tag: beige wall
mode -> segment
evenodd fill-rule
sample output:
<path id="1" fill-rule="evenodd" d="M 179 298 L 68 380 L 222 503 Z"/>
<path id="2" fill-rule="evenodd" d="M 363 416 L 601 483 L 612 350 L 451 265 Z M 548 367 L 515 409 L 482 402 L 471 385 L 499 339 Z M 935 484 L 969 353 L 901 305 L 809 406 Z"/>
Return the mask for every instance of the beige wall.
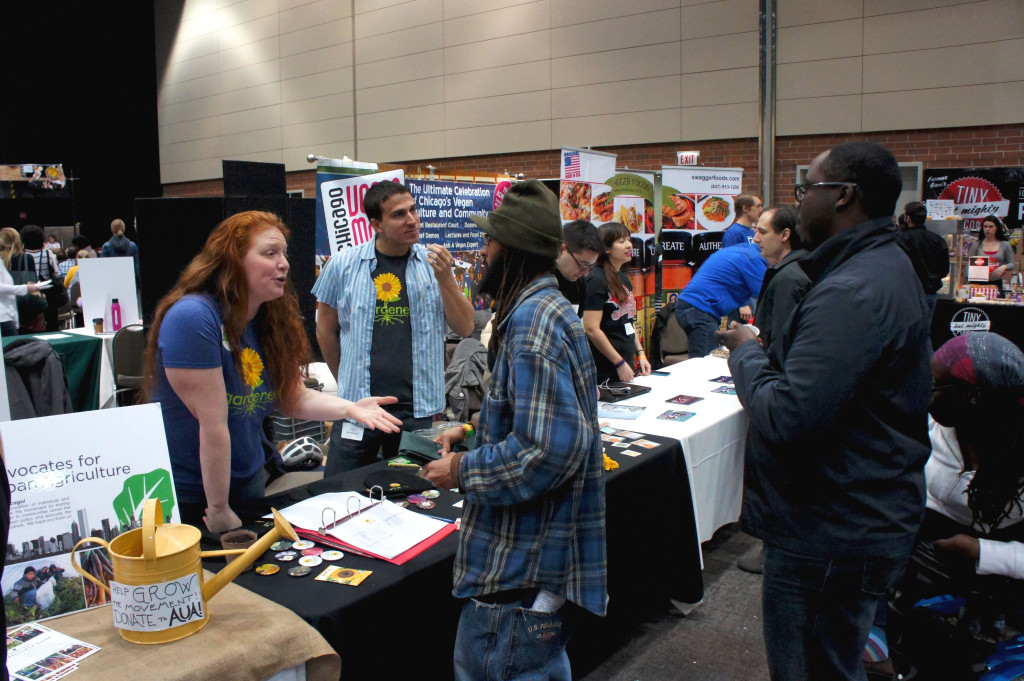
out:
<path id="1" fill-rule="evenodd" d="M 308 169 L 307 153 L 385 162 L 558 148 L 563 145 L 614 145 L 756 137 L 758 129 L 758 0 L 271 0 L 186 0 L 178 26 L 158 26 L 159 43 L 172 46 L 157 61 L 165 64 L 158 96 L 162 182 L 169 183 L 219 177 L 223 158 L 285 163 L 287 170 Z M 778 0 L 778 134 L 783 136 L 1013 123 L 1024 120 L 1024 1 L 1006 0 Z"/>

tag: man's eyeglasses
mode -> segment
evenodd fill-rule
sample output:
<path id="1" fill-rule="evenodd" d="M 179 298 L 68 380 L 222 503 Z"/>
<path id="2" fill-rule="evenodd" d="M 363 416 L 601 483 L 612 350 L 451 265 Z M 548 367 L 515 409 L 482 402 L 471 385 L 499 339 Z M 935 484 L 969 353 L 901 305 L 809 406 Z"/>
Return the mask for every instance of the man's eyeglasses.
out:
<path id="1" fill-rule="evenodd" d="M 567 249 L 567 251 L 579 268 L 584 271 L 588 271 L 594 267 L 597 263 L 589 263 L 580 261 L 572 252 Z"/>
<path id="2" fill-rule="evenodd" d="M 820 182 L 816 183 L 798 184 L 794 186 L 794 194 L 797 202 L 801 204 L 806 195 L 808 190 L 814 187 L 850 187 L 855 188 L 859 186 L 855 183 L 849 182 Z"/>

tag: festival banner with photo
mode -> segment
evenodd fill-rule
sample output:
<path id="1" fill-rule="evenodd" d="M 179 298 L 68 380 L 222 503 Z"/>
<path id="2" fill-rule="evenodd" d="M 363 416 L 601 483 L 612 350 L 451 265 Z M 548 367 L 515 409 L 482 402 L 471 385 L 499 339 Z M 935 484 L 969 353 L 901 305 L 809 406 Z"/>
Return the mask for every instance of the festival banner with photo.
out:
<path id="1" fill-rule="evenodd" d="M 141 525 L 142 508 L 147 498 L 160 498 L 166 522 L 178 522 L 179 517 L 160 405 L 148 404 L 122 408 L 77 413 L 0 423 L 10 495 L 10 526 L 1 582 L 8 626 L 49 618 L 109 603 L 107 592 L 84 580 L 72 566 L 70 552 L 80 539 L 91 536 L 109 540 Z M 113 575 L 108 551 L 97 544 L 89 544 L 75 554 L 81 566 L 108 585 Z M 59 451 L 49 445 L 45 434 L 66 433 L 78 435 L 61 438 Z"/>
<path id="2" fill-rule="evenodd" d="M 689 282 L 693 271 L 712 253 L 720 248 L 723 232 L 734 223 L 736 216 L 734 200 L 741 191 L 743 170 L 739 168 L 722 168 L 666 166 L 662 170 L 661 227 L 659 238 L 662 248 L 662 295 L 665 303 L 674 302 L 679 293 Z"/>

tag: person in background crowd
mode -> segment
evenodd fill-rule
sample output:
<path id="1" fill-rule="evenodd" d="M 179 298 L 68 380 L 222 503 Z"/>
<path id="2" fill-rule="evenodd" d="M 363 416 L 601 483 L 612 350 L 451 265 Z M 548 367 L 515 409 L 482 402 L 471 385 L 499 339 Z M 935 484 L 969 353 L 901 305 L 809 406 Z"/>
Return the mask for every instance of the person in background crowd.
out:
<path id="1" fill-rule="evenodd" d="M 16 285 L 9 271 L 14 267 L 21 270 L 33 269 L 29 256 L 24 255 L 20 237 L 17 231 L 10 227 L 0 230 L 0 259 L 2 263 L 0 270 L 0 335 L 5 337 L 18 335 L 19 323 L 17 297 L 38 293 L 40 289 L 33 283 Z"/>
<path id="2" fill-rule="evenodd" d="M 134 263 L 136 281 L 138 284 L 139 276 L 138 249 L 136 244 L 130 240 L 125 235 L 125 225 L 122 219 L 114 219 L 110 226 L 112 236 L 111 239 L 104 243 L 101 248 L 101 257 L 125 257 L 132 256 Z"/>
<path id="3" fill-rule="evenodd" d="M 810 280 L 797 261 L 806 254 L 796 228 L 797 210 L 789 206 L 777 206 L 764 211 L 759 218 L 756 228 L 754 242 L 760 249 L 761 255 L 770 265 L 764 276 L 757 302 L 754 323 L 760 331 L 760 341 L 770 354 L 772 341 L 779 336 L 784 325 L 792 311 L 810 288 Z M 740 557 L 736 564 L 742 570 L 756 574 L 762 574 L 764 557 L 763 544 L 760 549 Z"/>
<path id="4" fill-rule="evenodd" d="M 940 561 L 944 574 L 961 574 L 958 556 L 965 556 L 973 562 L 965 569 L 976 590 L 984 592 L 992 577 L 979 580 L 976 575 L 999 575 L 1024 580 L 1024 525 L 1021 521 L 1024 492 L 1024 401 L 1024 354 L 1017 346 L 995 333 L 973 332 L 957 336 L 943 344 L 930 360 L 934 383 L 930 405 L 929 434 L 932 452 L 925 466 L 927 496 L 925 516 L 914 550 L 926 556 L 932 543 L 937 549 L 925 563 Z M 885 631 L 886 600 L 881 598 L 865 652 L 865 665 L 869 673 L 896 679 Z"/>
<path id="5" fill-rule="evenodd" d="M 76 259 L 74 264 L 68 271 L 64 278 L 65 287 L 69 290 L 72 285 L 79 281 L 79 265 L 81 260 L 95 257 L 89 249 L 83 249 L 76 252 Z M 74 301 L 71 302 L 74 304 L 79 304 Z"/>
<path id="6" fill-rule="evenodd" d="M 586 293 L 585 278 L 597 263 L 600 255 L 604 252 L 604 247 L 598 234 L 598 230 L 591 222 L 578 220 L 563 226 L 562 243 L 555 261 L 554 274 L 558 283 L 559 290 L 577 310 L 579 317 L 583 315 L 583 304 Z"/>
<path id="7" fill-rule="evenodd" d="M 338 396 L 354 400 L 373 394 L 395 395 L 399 400 L 388 410 L 402 421 L 404 431 L 429 428 L 434 415 L 444 410 L 444 321 L 462 338 L 472 335 L 475 311 L 452 276 L 453 255 L 440 244 L 420 245 L 420 222 L 415 201 L 406 185 L 381 181 L 368 189 L 362 203 L 376 235 L 370 241 L 334 254 L 323 269 L 312 291 L 318 300 L 317 339 L 327 365 L 338 380 Z M 396 455 L 401 436 L 366 432 L 357 425 L 340 421 L 332 426 L 326 469 L 326 476 L 373 463 L 382 447 L 386 459 Z"/>
<path id="8" fill-rule="evenodd" d="M 88 239 L 84 235 L 78 234 L 72 240 L 72 244 L 81 251 L 85 250 L 89 252 L 91 257 L 99 257 L 97 252 L 92 247 Z"/>
<path id="9" fill-rule="evenodd" d="M 367 428 L 395 432 L 399 422 L 380 407 L 395 401 L 394 397 L 368 397 L 355 403 L 305 388 L 300 372 L 311 353 L 288 276 L 287 243 L 288 229 L 275 214 L 249 210 L 227 218 L 210 234 L 202 251 L 186 267 L 173 289 L 158 303 L 145 355 L 148 396 L 161 406 L 182 522 L 220 532 L 242 525 L 238 512 L 251 512 L 251 504 L 264 496 L 264 452 L 260 440 L 265 415 L 276 409 L 288 417 L 315 420 L 351 419 Z"/>
<path id="10" fill-rule="evenodd" d="M 678 296 L 674 310 L 677 320 L 687 336 L 690 358 L 698 358 L 710 354 L 718 345 L 714 334 L 719 328 L 721 319 L 750 299 L 757 296 L 767 267 L 767 261 L 760 256 L 760 249 L 752 244 L 740 244 L 735 247 L 723 248 L 715 252 L 698 268 L 690 282 Z"/>
<path id="11" fill-rule="evenodd" d="M 811 286 L 810 280 L 797 261 L 807 253 L 796 230 L 797 210 L 790 206 L 778 206 L 765 211 L 758 220 L 754 241 L 760 249 L 761 255 L 770 265 L 764 276 L 757 302 L 754 324 L 759 328 L 762 345 L 770 352 L 772 343 L 779 335 L 790 314 Z"/>
<path id="12" fill-rule="evenodd" d="M 53 280 L 59 274 L 56 259 L 52 252 L 44 248 L 44 234 L 41 227 L 34 225 L 28 225 L 19 230 L 25 249 L 25 253 L 33 258 L 38 282 Z M 57 294 L 52 287 L 43 292 L 48 302 L 44 311 L 45 330 L 49 332 L 56 331 L 58 327 L 59 303 L 50 293 Z"/>
<path id="13" fill-rule="evenodd" d="M 539 181 L 531 179 L 514 184 L 496 211 L 471 218 L 485 233 L 488 268 L 480 288 L 495 298 L 495 324 L 491 342 L 497 356 L 481 413 L 479 447 L 464 453 L 451 452 L 451 444 L 464 436 L 463 428 L 447 430 L 441 437 L 442 458 L 424 466 L 425 476 L 439 488 L 459 487 L 466 496 L 454 572 L 454 596 L 465 600 L 457 631 L 454 655 L 456 681 L 491 679 L 545 679 L 568 681 L 572 678 L 565 646 L 583 609 L 603 617 L 607 603 L 603 456 L 597 420 L 597 385 L 585 333 L 575 311 L 559 292 L 551 272 L 562 237 L 557 197 Z"/>
<path id="14" fill-rule="evenodd" d="M 753 243 L 754 234 L 754 227 L 763 211 L 763 203 L 761 198 L 755 195 L 747 194 L 740 194 L 735 197 L 734 201 L 736 220 L 723 234 L 721 248 L 725 248 L 733 245 Z"/>
<path id="15" fill-rule="evenodd" d="M 797 231 L 810 253 L 800 262 L 813 284 L 767 352 L 749 328 L 737 324 L 717 336 L 731 352 L 728 360 L 738 397 L 750 418 L 745 453 L 742 529 L 765 542 L 762 595 L 764 639 L 772 680 L 864 679 L 862 656 L 879 598 L 902 575 L 924 511 L 924 465 L 929 453 L 926 413 L 931 389 L 929 330 L 925 302 L 912 265 L 896 243 L 891 217 L 902 186 L 898 164 L 892 153 L 874 142 L 860 141 L 836 145 L 812 161 L 804 184 L 794 188 L 800 206 Z"/>
<path id="16" fill-rule="evenodd" d="M 602 225 L 598 230 L 605 252 L 598 257 L 598 267 L 586 278 L 586 298 L 584 303 L 583 323 L 591 348 L 599 381 L 614 380 L 629 382 L 633 380 L 639 356 L 639 374 L 649 376 L 651 369 L 636 331 L 636 304 L 630 281 L 620 269 L 632 260 L 632 244 L 629 230 L 621 223 L 613 222 Z"/>
<path id="17" fill-rule="evenodd" d="M 66 257 L 62 260 L 58 259 L 58 272 L 62 279 L 67 279 L 67 274 L 73 267 L 77 265 L 77 257 L 78 249 L 72 245 L 64 253 Z M 67 283 L 64 285 L 67 287 Z"/>
<path id="18" fill-rule="evenodd" d="M 45 247 L 46 249 L 55 252 L 61 249 L 61 245 L 53 235 L 47 236 Z"/>
<path id="19" fill-rule="evenodd" d="M 989 282 L 996 284 L 999 290 L 999 298 L 1004 296 L 1003 280 L 1005 274 L 1015 269 L 1014 255 L 1005 226 L 998 216 L 991 215 L 983 219 L 981 230 L 980 239 L 971 249 L 969 255 L 974 256 L 986 256 L 996 263 L 990 266 Z"/>
<path id="20" fill-rule="evenodd" d="M 943 237 L 928 230 L 925 226 L 927 211 L 925 204 L 918 202 L 910 202 L 905 205 L 904 214 L 906 227 L 897 233 L 897 242 L 910 259 L 923 288 L 929 311 L 929 321 L 934 312 L 938 291 L 941 287 L 943 278 L 949 274 L 949 248 Z"/>

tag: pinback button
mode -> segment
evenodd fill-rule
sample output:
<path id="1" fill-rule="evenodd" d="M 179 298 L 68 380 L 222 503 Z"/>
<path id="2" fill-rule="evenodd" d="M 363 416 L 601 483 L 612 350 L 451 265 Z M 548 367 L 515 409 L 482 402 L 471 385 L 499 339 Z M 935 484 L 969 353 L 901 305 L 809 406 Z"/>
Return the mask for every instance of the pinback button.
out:
<path id="1" fill-rule="evenodd" d="M 397 505 L 403 508 L 408 508 L 410 504 L 409 502 L 405 500 L 400 500 L 402 501 L 393 502 Z"/>
<path id="2" fill-rule="evenodd" d="M 262 576 L 269 576 L 275 574 L 281 570 L 279 566 L 275 564 L 268 563 L 260 565 L 255 568 L 256 573 Z"/>
<path id="3" fill-rule="evenodd" d="M 341 551 L 335 550 L 328 550 L 323 552 L 320 556 L 322 560 L 330 561 L 334 561 L 342 559 L 344 555 Z"/>
<path id="4" fill-rule="evenodd" d="M 437 490 L 427 490 L 422 493 L 423 497 L 427 499 L 434 499 L 440 497 L 440 492 Z"/>
<path id="5" fill-rule="evenodd" d="M 318 556 L 304 556 L 298 560 L 301 566 L 311 567 L 320 565 L 324 561 Z"/>
<path id="6" fill-rule="evenodd" d="M 435 508 L 436 505 L 435 502 L 429 500 L 425 500 L 417 504 L 419 508 L 427 510 Z"/>
<path id="7" fill-rule="evenodd" d="M 311 571 L 310 567 L 300 565 L 300 566 L 291 567 L 288 571 L 289 576 L 294 577 L 302 577 L 308 575 Z"/>
<path id="8" fill-rule="evenodd" d="M 276 542 L 272 544 L 270 548 L 275 551 L 283 551 L 292 547 L 292 542 L 283 540 Z"/>
<path id="9" fill-rule="evenodd" d="M 303 550 L 302 553 L 305 556 L 316 556 L 320 555 L 325 551 L 322 548 L 314 546 L 315 547 L 308 548 Z"/>
<path id="10" fill-rule="evenodd" d="M 315 546 L 314 542 L 307 540 L 299 540 L 291 544 L 291 548 L 298 550 L 303 550 L 311 548 Z"/>
<path id="11" fill-rule="evenodd" d="M 275 554 L 275 559 L 281 561 L 286 562 L 295 560 L 298 556 L 298 553 L 295 551 L 290 550 L 286 551 L 282 551 Z"/>
<path id="12" fill-rule="evenodd" d="M 411 504 L 418 504 L 426 499 L 422 494 L 412 494 L 407 497 L 407 501 Z"/>

